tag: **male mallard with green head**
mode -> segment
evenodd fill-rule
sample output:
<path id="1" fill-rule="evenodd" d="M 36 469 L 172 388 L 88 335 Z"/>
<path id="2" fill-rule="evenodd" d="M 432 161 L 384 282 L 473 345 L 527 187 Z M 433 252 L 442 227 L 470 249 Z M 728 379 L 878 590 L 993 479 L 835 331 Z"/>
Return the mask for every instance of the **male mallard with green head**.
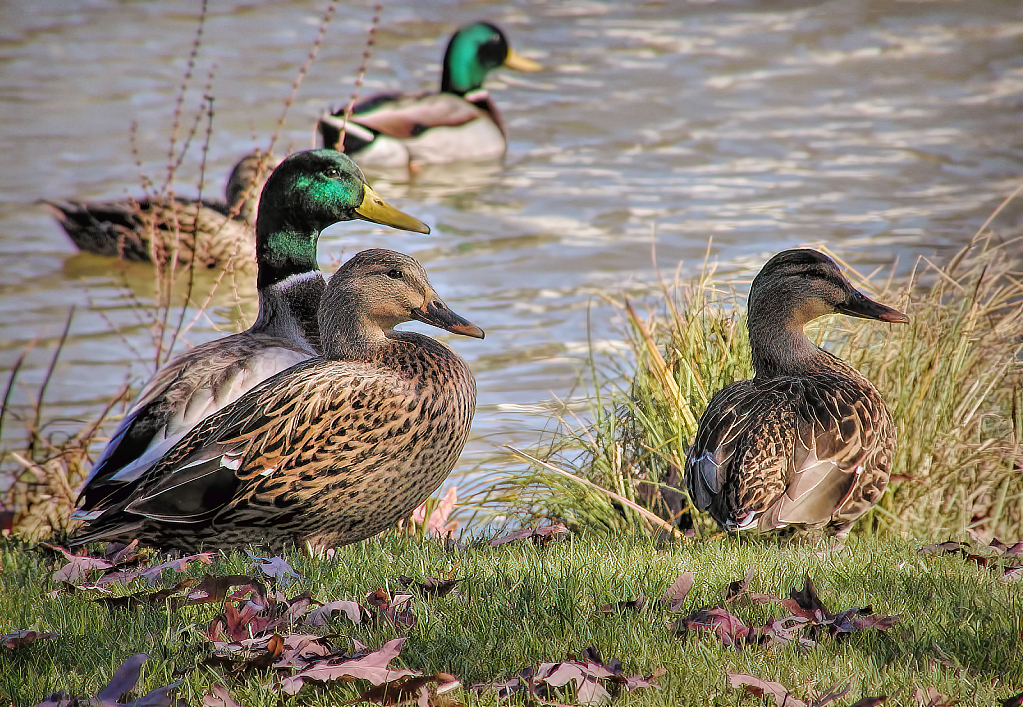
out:
<path id="1" fill-rule="evenodd" d="M 107 505 L 130 492 L 132 483 L 161 457 L 198 422 L 242 396 L 265 379 L 321 351 L 317 312 L 325 285 L 316 260 L 319 231 L 339 221 L 360 219 L 426 234 L 430 228 L 385 203 L 367 183 L 360 169 L 346 156 L 333 150 L 314 150 L 294 154 L 282 162 L 268 179 L 262 193 L 255 230 L 259 311 L 255 322 L 248 330 L 195 347 L 160 369 L 143 389 L 94 466 L 81 491 L 76 519 L 92 519 L 101 504 Z"/>
<path id="2" fill-rule="evenodd" d="M 897 324 L 909 321 L 905 314 L 868 298 L 853 287 L 830 258 L 812 249 L 787 250 L 772 257 L 753 281 L 749 297 L 748 330 L 756 378 L 730 384 L 715 394 L 702 416 L 685 464 L 685 480 L 692 502 L 728 531 L 821 528 L 844 537 L 853 523 L 878 501 L 888 484 L 896 435 L 889 408 L 874 386 L 853 367 L 811 343 L 802 331 L 806 322 L 835 312 Z"/>
<path id="3" fill-rule="evenodd" d="M 422 267 L 411 257 L 378 248 L 358 253 L 332 276 L 318 310 L 322 353 L 273 376 L 238 400 L 202 421 L 131 485 L 130 494 L 112 505 L 102 505 L 76 542 L 140 539 L 144 544 L 190 551 L 202 543 L 219 548 L 307 541 L 336 545 L 359 541 L 384 530 L 422 503 L 449 475 L 467 439 L 475 405 L 476 384 L 465 362 L 445 345 L 419 333 L 393 330 L 401 322 L 416 320 L 462 335 L 483 338 L 483 331 L 451 311 L 435 293 Z"/>
<path id="4" fill-rule="evenodd" d="M 334 147 L 354 156 L 364 165 L 380 167 L 408 167 L 410 163 L 428 164 L 467 160 L 486 160 L 500 158 L 507 148 L 504 126 L 496 107 L 482 86 L 487 74 L 493 69 L 502 66 L 521 71 L 534 72 L 542 69 L 541 65 L 519 55 L 511 49 L 503 32 L 492 23 L 479 22 L 461 28 L 452 37 L 445 52 L 440 92 L 414 95 L 384 94 L 371 97 L 356 104 L 348 121 L 343 144 L 339 145 L 345 108 L 321 117 L 318 126 L 325 147 Z"/>
<path id="5" fill-rule="evenodd" d="M 232 170 L 226 188 L 226 201 L 188 199 L 183 197 L 112 201 L 43 200 L 79 250 L 134 261 L 168 262 L 175 253 L 179 265 L 195 264 L 205 268 L 225 267 L 230 261 L 236 269 L 245 269 L 254 265 L 252 231 L 258 207 L 258 196 L 267 177 L 282 160 L 274 155 L 264 157 L 256 151 L 239 161 Z"/>

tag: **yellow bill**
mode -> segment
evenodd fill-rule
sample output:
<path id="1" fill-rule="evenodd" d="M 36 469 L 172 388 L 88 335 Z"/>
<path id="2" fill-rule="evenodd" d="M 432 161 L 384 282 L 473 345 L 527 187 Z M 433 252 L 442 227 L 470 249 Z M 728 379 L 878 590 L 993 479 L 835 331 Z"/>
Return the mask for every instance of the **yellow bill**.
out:
<path id="1" fill-rule="evenodd" d="M 542 71 L 544 68 L 541 64 L 516 53 L 513 49 L 509 48 L 508 53 L 503 65 L 514 70 L 531 73 Z"/>
<path id="2" fill-rule="evenodd" d="M 386 203 L 367 183 L 364 187 L 364 197 L 361 204 L 354 210 L 362 219 L 372 222 L 390 226 L 398 229 L 426 234 L 430 234 L 430 228 L 426 224 Z"/>

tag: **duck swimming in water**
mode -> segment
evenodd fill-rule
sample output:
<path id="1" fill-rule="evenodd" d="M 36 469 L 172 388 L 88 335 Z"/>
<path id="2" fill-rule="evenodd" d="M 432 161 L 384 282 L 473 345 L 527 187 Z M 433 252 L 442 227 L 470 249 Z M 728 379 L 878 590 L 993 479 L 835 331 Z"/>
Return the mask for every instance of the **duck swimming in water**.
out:
<path id="1" fill-rule="evenodd" d="M 728 531 L 821 528 L 841 536 L 880 499 L 889 480 L 896 435 L 889 408 L 875 387 L 851 366 L 811 343 L 803 333 L 805 323 L 832 312 L 897 324 L 909 321 L 905 314 L 864 296 L 851 285 L 831 258 L 812 249 L 787 250 L 772 257 L 755 278 L 749 295 L 748 326 L 755 378 L 729 384 L 714 395 L 702 416 L 685 464 L 685 480 L 692 502 Z"/>
<path id="2" fill-rule="evenodd" d="M 410 256 L 379 249 L 360 252 L 340 268 L 330 280 L 318 311 L 323 354 L 298 364 L 270 378 L 238 400 L 202 421 L 131 485 L 130 494 L 112 505 L 103 505 L 74 544 L 103 540 L 141 540 L 144 544 L 190 551 L 200 544 L 220 548 L 307 541 L 335 545 L 359 541 L 384 530 L 422 503 L 449 475 L 467 439 L 475 405 L 476 384 L 465 362 L 446 346 L 423 334 L 393 330 L 396 325 L 413 319 L 465 336 L 483 338 L 483 331 L 451 311 L 435 293 L 422 267 Z"/>
<path id="3" fill-rule="evenodd" d="M 507 147 L 504 126 L 496 107 L 482 86 L 488 72 L 502 66 L 524 72 L 541 71 L 541 65 L 518 54 L 511 49 L 503 32 L 492 23 L 478 22 L 461 28 L 451 38 L 444 57 L 440 92 L 421 94 L 382 94 L 365 99 L 354 106 L 340 145 L 344 108 L 321 117 L 318 126 L 324 147 L 335 147 L 354 157 L 366 167 L 407 167 L 411 164 L 443 163 L 464 160 L 488 160 L 501 158 Z"/>
<path id="4" fill-rule="evenodd" d="M 245 331 L 197 346 L 168 363 L 148 382 L 102 452 L 80 492 L 77 511 L 71 517 L 85 520 L 96 517 L 96 510 L 128 495 L 133 483 L 198 422 L 242 396 L 266 378 L 321 352 L 317 312 L 325 285 L 317 263 L 317 246 L 320 230 L 340 221 L 360 219 L 427 234 L 429 227 L 385 203 L 367 183 L 359 168 L 346 156 L 333 150 L 314 150 L 294 154 L 282 162 L 268 179 L 262 194 L 255 231 L 259 311 L 254 324 Z"/>
<path id="5" fill-rule="evenodd" d="M 225 267 L 230 263 L 237 270 L 251 269 L 255 264 L 252 233 L 258 207 L 258 198 L 266 179 L 282 159 L 273 155 L 264 157 L 257 151 L 238 162 L 232 170 L 226 188 L 226 202 L 178 197 L 107 201 L 42 200 L 79 250 L 134 261 L 167 263 L 174 255 L 181 267 L 194 263 L 203 268 Z"/>

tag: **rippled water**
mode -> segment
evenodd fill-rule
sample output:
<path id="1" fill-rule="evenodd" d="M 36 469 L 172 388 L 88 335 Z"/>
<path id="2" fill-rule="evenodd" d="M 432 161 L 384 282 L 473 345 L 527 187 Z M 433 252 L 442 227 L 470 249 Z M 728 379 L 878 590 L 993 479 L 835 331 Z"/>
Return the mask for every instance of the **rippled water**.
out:
<path id="1" fill-rule="evenodd" d="M 725 272 L 748 276 L 774 251 L 799 244 L 825 243 L 865 269 L 943 253 L 968 241 L 990 211 L 1020 183 L 1023 161 L 1023 3 L 1006 2 L 657 2 L 417 0 L 385 7 L 364 90 L 432 88 L 439 79 L 439 59 L 451 30 L 468 21 L 491 19 L 503 26 L 515 48 L 549 67 L 543 74 L 497 73 L 488 84 L 506 120 L 511 144 L 502 168 L 430 172 L 411 184 L 374 180 L 383 197 L 434 226 L 432 236 L 399 233 L 358 222 L 336 225 L 320 240 L 323 266 L 365 247 L 389 246 L 419 257 L 449 305 L 488 331 L 486 341 L 450 340 L 477 374 L 481 398 L 470 451 L 479 456 L 494 442 L 532 442 L 542 421 L 522 415 L 519 407 L 570 394 L 583 370 L 589 316 L 596 337 L 612 336 L 611 313 L 592 293 L 643 289 L 654 279 L 652 244 L 662 271 L 697 272 L 707 247 Z M 127 379 L 137 385 L 152 371 L 152 341 L 145 313 L 153 300 L 152 270 L 77 253 L 53 220 L 33 202 L 39 198 L 115 198 L 140 193 L 131 125 L 144 173 L 163 176 L 176 94 L 196 29 L 197 2 L 78 2 L 37 0 L 0 5 L 0 259 L 0 372 L 35 339 L 13 401 L 18 406 L 33 397 L 72 306 L 71 335 L 47 391 L 44 419 L 58 419 L 52 429 L 77 430 Z M 322 2 L 212 2 L 185 114 L 192 115 L 212 65 L 215 111 L 205 190 L 218 194 L 232 162 L 272 134 L 291 82 L 316 33 Z M 323 106 L 347 101 L 373 8 L 365 2 L 341 7 L 282 130 L 285 145 L 308 148 L 315 118 Z M 251 283 L 240 282 L 241 307 L 226 286 L 186 337 L 194 344 L 247 324 L 253 313 Z M 192 149 L 179 174 L 179 194 L 195 194 L 200 152 Z M 1017 223 L 1023 208 L 1009 207 L 999 223 Z M 19 424 L 7 421 L 4 438 L 17 438 Z"/>

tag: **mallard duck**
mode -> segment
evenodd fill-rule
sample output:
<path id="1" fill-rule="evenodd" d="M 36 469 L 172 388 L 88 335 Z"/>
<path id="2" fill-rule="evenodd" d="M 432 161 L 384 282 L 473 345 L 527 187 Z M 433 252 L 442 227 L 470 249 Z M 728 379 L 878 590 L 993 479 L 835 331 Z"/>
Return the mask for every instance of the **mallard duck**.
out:
<path id="1" fill-rule="evenodd" d="M 507 148 L 504 126 L 496 107 L 482 86 L 488 72 L 500 66 L 527 72 L 542 70 L 542 65 L 514 53 L 502 31 L 491 23 L 479 22 L 461 28 L 451 38 L 444 57 L 440 92 L 413 95 L 397 94 L 376 95 L 356 104 L 346 127 L 344 141 L 340 144 L 344 108 L 322 116 L 318 124 L 324 147 L 334 147 L 354 156 L 365 166 L 388 167 L 407 167 L 412 163 L 426 164 L 468 160 L 485 160 L 500 158 Z"/>
<path id="2" fill-rule="evenodd" d="M 201 422 L 133 483 L 127 498 L 98 510 L 75 544 L 99 540 L 140 541 L 153 546 L 191 551 L 200 543 L 219 548 L 307 541 L 335 545 L 356 542 L 382 531 L 422 503 L 446 479 L 466 442 L 475 406 L 476 384 L 466 363 L 446 346 L 423 334 L 393 330 L 396 325 L 413 319 L 465 336 L 483 338 L 483 331 L 451 311 L 434 292 L 421 265 L 409 256 L 376 248 L 358 253 L 333 275 L 322 298 L 318 314 L 323 353 L 279 373 Z"/>
<path id="3" fill-rule="evenodd" d="M 361 219 L 427 234 L 430 228 L 385 203 L 366 182 L 360 170 L 348 157 L 331 149 L 296 153 L 282 162 L 268 179 L 262 195 L 255 231 L 259 312 L 253 325 L 246 331 L 200 345 L 169 362 L 147 383 L 98 459 L 80 493 L 75 519 L 91 519 L 97 506 L 125 496 L 133 482 L 202 419 L 234 401 L 267 378 L 320 352 L 320 340 L 316 314 L 325 285 L 317 264 L 317 242 L 321 230 L 339 221 Z"/>
<path id="4" fill-rule="evenodd" d="M 246 156 L 232 170 L 226 189 L 227 202 L 179 197 L 132 200 L 86 202 L 71 200 L 45 200 L 41 203 L 48 207 L 79 250 L 135 261 L 168 262 L 176 252 L 178 265 L 193 263 L 207 268 L 222 267 L 231 262 L 237 270 L 247 268 L 254 264 L 252 229 L 255 219 L 259 194 L 267 176 L 280 162 L 280 158 L 271 155 L 262 160 L 266 165 L 259 170 L 261 155 L 257 152 Z"/>
<path id="5" fill-rule="evenodd" d="M 895 323 L 908 322 L 907 315 L 866 297 L 854 288 L 829 257 L 812 249 L 786 250 L 770 259 L 753 281 L 749 297 L 748 326 L 755 378 L 729 384 L 714 395 L 699 422 L 697 434 L 686 459 L 684 476 L 694 506 L 707 512 L 728 531 L 821 528 L 840 536 L 878 501 L 888 484 L 896 433 L 888 406 L 873 385 L 853 367 L 811 343 L 803 333 L 804 324 L 823 315 L 837 313 Z"/>

